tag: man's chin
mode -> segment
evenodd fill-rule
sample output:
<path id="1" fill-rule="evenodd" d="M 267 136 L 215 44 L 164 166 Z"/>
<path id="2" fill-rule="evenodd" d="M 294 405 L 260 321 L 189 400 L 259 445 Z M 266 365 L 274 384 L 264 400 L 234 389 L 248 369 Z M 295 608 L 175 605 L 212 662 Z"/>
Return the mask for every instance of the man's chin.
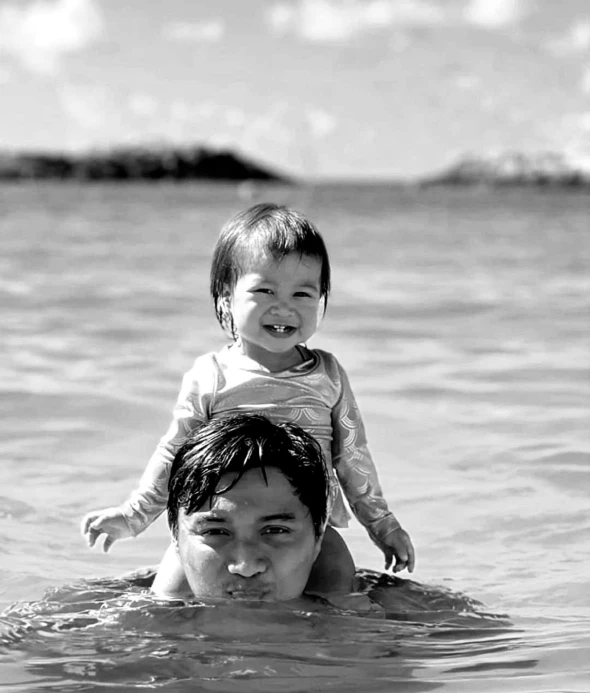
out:
<path id="1" fill-rule="evenodd" d="M 270 590 L 266 589 L 264 590 L 228 590 L 224 596 L 232 600 L 239 601 L 276 601 L 275 593 Z"/>

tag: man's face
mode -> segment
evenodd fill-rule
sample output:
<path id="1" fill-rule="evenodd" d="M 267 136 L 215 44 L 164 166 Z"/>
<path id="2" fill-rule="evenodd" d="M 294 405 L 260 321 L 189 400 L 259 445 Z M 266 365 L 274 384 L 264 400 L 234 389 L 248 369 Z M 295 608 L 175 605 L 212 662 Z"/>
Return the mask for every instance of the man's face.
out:
<path id="1" fill-rule="evenodd" d="M 178 533 L 175 544 L 189 584 L 195 596 L 221 598 L 278 601 L 293 599 L 301 596 L 307 582 L 311 568 L 320 550 L 321 540 L 316 538 L 310 513 L 295 494 L 291 485 L 282 472 L 272 467 L 266 467 L 267 484 L 260 469 L 252 469 L 246 472 L 232 489 L 208 502 L 199 510 L 188 516 L 182 507 L 178 514 Z M 226 488 L 235 478 L 235 474 L 227 474 L 221 477 L 218 489 Z"/>

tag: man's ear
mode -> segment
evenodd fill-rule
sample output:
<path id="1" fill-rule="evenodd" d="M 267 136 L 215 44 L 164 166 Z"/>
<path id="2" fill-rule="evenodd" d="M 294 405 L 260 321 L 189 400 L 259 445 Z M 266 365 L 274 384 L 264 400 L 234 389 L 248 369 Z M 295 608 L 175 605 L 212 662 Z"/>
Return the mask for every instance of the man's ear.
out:
<path id="1" fill-rule="evenodd" d="M 322 530 L 321 535 L 317 538 L 316 543 L 316 545 L 314 549 L 314 561 L 316 560 L 321 550 L 325 532 L 325 530 Z"/>

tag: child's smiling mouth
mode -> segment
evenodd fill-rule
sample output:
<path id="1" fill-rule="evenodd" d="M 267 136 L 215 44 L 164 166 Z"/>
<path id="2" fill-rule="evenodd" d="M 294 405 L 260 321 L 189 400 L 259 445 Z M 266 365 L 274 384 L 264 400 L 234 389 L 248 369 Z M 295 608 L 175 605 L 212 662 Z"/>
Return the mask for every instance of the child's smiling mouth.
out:
<path id="1" fill-rule="evenodd" d="M 264 326 L 265 330 L 276 336 L 290 336 L 295 332 L 296 328 L 292 326 L 281 324 L 269 324 Z"/>

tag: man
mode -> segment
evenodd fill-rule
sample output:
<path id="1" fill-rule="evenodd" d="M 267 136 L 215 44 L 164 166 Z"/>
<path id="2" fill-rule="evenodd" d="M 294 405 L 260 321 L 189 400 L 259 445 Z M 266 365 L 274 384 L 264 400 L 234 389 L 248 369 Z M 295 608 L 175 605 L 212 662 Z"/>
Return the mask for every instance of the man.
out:
<path id="1" fill-rule="evenodd" d="M 173 462 L 169 485 L 168 518 L 174 546 L 188 582 L 186 594 L 170 589 L 165 576 L 157 575 L 152 588 L 158 596 L 169 597 L 189 596 L 270 601 L 283 601 L 299 598 L 305 589 L 314 562 L 319 552 L 326 523 L 329 481 L 321 450 L 316 441 L 299 427 L 289 424 L 274 424 L 259 415 L 239 415 L 213 420 L 201 427 L 179 450 Z"/>

